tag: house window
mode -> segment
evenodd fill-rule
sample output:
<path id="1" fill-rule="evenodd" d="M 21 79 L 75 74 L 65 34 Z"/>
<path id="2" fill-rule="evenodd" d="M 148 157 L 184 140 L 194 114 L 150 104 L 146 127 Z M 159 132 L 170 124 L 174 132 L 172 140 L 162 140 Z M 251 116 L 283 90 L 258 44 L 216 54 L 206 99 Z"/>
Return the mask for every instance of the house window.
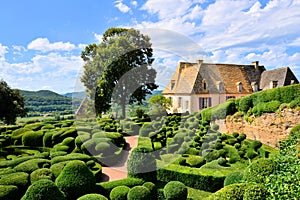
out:
<path id="1" fill-rule="evenodd" d="M 189 101 L 186 101 L 185 104 L 185 109 L 189 109 Z"/>
<path id="2" fill-rule="evenodd" d="M 207 90 L 207 84 L 204 78 L 202 81 L 202 86 L 203 90 Z"/>
<path id="3" fill-rule="evenodd" d="M 258 84 L 255 82 L 254 82 L 251 84 L 253 92 L 257 92 L 258 90 Z"/>
<path id="4" fill-rule="evenodd" d="M 237 90 L 240 94 L 242 91 L 242 84 L 243 83 L 239 82 L 237 84 Z"/>
<path id="5" fill-rule="evenodd" d="M 278 81 L 271 81 L 270 84 L 270 88 L 276 88 L 278 85 Z"/>
<path id="6" fill-rule="evenodd" d="M 175 80 L 171 80 L 171 90 L 173 90 L 175 85 Z"/>
<path id="7" fill-rule="evenodd" d="M 218 84 L 218 88 L 219 92 L 223 92 L 224 87 L 223 89 L 223 84 L 220 80 L 217 84 Z"/>
<path id="8" fill-rule="evenodd" d="M 291 85 L 295 84 L 295 80 L 291 80 Z"/>
<path id="9" fill-rule="evenodd" d="M 182 97 L 179 97 L 178 100 L 178 107 L 181 108 L 182 104 Z"/>
<path id="10" fill-rule="evenodd" d="M 212 105 L 212 98 L 210 97 L 200 97 L 199 100 L 199 109 L 201 110 L 205 108 L 211 107 Z"/>

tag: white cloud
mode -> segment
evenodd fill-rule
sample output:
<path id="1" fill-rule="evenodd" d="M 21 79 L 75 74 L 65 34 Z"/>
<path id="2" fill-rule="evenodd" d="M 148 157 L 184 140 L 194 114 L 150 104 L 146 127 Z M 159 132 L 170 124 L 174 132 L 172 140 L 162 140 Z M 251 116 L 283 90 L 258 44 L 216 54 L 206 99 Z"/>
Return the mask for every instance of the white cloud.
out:
<path id="1" fill-rule="evenodd" d="M 127 5 L 123 3 L 123 0 L 117 0 L 113 3 L 115 3 L 115 7 L 119 9 L 122 13 L 127 13 L 132 10 L 127 6 Z"/>
<path id="2" fill-rule="evenodd" d="M 5 57 L 5 55 L 8 51 L 8 47 L 3 45 L 0 43 L 0 61 L 6 60 L 5 59 L 4 55 Z"/>
<path id="3" fill-rule="evenodd" d="M 46 38 L 37 38 L 28 44 L 27 48 L 31 50 L 36 50 L 44 52 L 53 51 L 69 51 L 73 50 L 77 48 L 74 44 L 72 44 L 69 42 L 60 42 L 50 43 L 50 41 Z"/>
<path id="4" fill-rule="evenodd" d="M 136 8 L 138 6 L 138 2 L 136 1 L 131 1 L 131 4 Z"/>
<path id="5" fill-rule="evenodd" d="M 104 35 L 95 33 L 94 36 L 98 43 L 101 43 L 103 38 L 103 36 Z"/>

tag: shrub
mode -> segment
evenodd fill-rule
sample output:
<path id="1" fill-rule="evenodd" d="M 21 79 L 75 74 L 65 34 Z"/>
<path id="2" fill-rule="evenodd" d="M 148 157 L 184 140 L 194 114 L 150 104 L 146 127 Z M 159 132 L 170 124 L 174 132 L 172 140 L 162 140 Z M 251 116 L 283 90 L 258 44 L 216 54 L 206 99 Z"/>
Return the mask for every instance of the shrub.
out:
<path id="1" fill-rule="evenodd" d="M 276 167 L 276 162 L 275 164 L 274 160 L 265 158 L 261 158 L 261 159 L 254 161 L 246 170 L 244 175 L 244 179 L 248 182 L 264 183 L 266 177 L 273 173 Z"/>
<path id="2" fill-rule="evenodd" d="M 221 157 L 219 159 L 218 157 L 218 161 L 217 159 L 219 165 L 222 166 L 227 166 L 227 160 L 225 158 Z"/>
<path id="3" fill-rule="evenodd" d="M 115 187 L 110 193 L 110 196 L 109 196 L 111 200 L 127 200 L 127 195 L 130 189 L 128 186 L 119 186 Z"/>
<path id="4" fill-rule="evenodd" d="M 18 172 L 24 172 L 31 173 L 36 170 L 43 167 L 44 164 L 50 163 L 50 161 L 46 159 L 32 159 L 21 163 L 15 167 L 13 168 Z"/>
<path id="5" fill-rule="evenodd" d="M 237 183 L 239 184 L 234 184 L 226 186 L 215 193 L 211 195 L 206 199 L 208 200 L 242 200 L 243 198 L 244 192 L 247 187 L 247 183 Z"/>
<path id="6" fill-rule="evenodd" d="M 42 169 L 38 169 L 34 171 L 30 174 L 30 179 L 31 183 L 35 182 L 39 180 L 44 179 L 54 180 L 54 176 L 51 170 L 47 168 L 40 168 Z"/>
<path id="7" fill-rule="evenodd" d="M 28 124 L 24 126 L 24 128 L 28 128 L 34 131 L 37 131 L 41 129 L 45 124 L 42 122 L 38 122 L 36 123 Z"/>
<path id="8" fill-rule="evenodd" d="M 67 199 L 73 200 L 85 194 L 92 193 L 95 191 L 95 186 L 96 182 L 95 178 L 93 174 L 88 168 L 83 161 L 70 161 L 64 168 L 63 170 L 57 178 L 55 182 L 59 189 L 66 195 Z"/>
<path id="9" fill-rule="evenodd" d="M 95 151 L 96 149 L 97 154 L 102 153 L 104 155 L 106 155 L 113 154 L 115 151 L 112 147 L 108 142 L 102 142 L 98 143 L 95 147 Z"/>
<path id="10" fill-rule="evenodd" d="M 100 194 L 96 194 L 97 193 L 93 194 L 87 194 L 83 196 L 82 196 L 76 200 L 108 200 L 106 197 Z"/>
<path id="11" fill-rule="evenodd" d="M 33 131 L 31 129 L 27 128 L 19 128 L 21 129 L 14 130 L 11 135 L 12 140 L 16 140 L 17 142 L 17 143 L 21 144 L 21 139 L 24 134 L 29 131 Z"/>
<path id="12" fill-rule="evenodd" d="M 187 188 L 182 182 L 176 181 L 171 181 L 167 183 L 164 188 L 164 195 L 167 200 L 176 200 L 181 199 L 183 200 L 187 198 L 187 194 L 188 194 Z"/>
<path id="13" fill-rule="evenodd" d="M 252 96 L 248 96 L 241 98 L 239 101 L 239 103 L 238 110 L 243 112 L 246 113 L 247 113 L 248 110 L 253 107 L 253 103 L 251 97 Z"/>
<path id="14" fill-rule="evenodd" d="M 256 141 L 256 140 L 252 142 L 251 146 L 256 152 L 262 145 L 263 144 L 259 141 Z"/>
<path id="15" fill-rule="evenodd" d="M 239 133 L 235 132 L 233 134 L 232 132 L 232 136 L 235 138 L 238 138 L 239 137 Z"/>
<path id="16" fill-rule="evenodd" d="M 244 172 L 242 171 L 236 171 L 238 172 L 234 172 L 230 174 L 225 178 L 224 182 L 224 186 L 230 185 L 232 184 L 239 183 L 243 182 Z"/>
<path id="17" fill-rule="evenodd" d="M 144 183 L 144 180 L 136 178 L 127 178 L 119 180 L 118 180 L 107 182 L 103 182 L 96 185 L 100 188 L 98 190 L 103 194 L 108 197 L 113 188 L 120 186 L 125 186 L 132 187 L 136 186 L 141 185 Z"/>
<path id="18" fill-rule="evenodd" d="M 267 192 L 265 186 L 261 184 L 252 184 L 254 185 L 249 185 L 245 191 L 243 196 L 243 200 L 259 200 L 266 199 L 267 197 Z"/>
<path id="19" fill-rule="evenodd" d="M 3 200 L 19 199 L 18 191 L 18 187 L 13 185 L 0 185 L 0 199 Z"/>
<path id="20" fill-rule="evenodd" d="M 131 153 L 127 162 L 128 176 L 130 177 L 141 178 L 147 181 L 151 181 L 156 179 L 156 162 L 155 157 L 151 151 L 149 149 L 141 147 L 139 149 L 139 147 L 134 149 Z"/>
<path id="21" fill-rule="evenodd" d="M 129 192 L 128 191 L 127 200 L 146 200 L 151 199 L 151 194 L 148 188 L 147 188 L 143 186 L 136 186 L 132 188 L 131 188 Z"/>
<path id="22" fill-rule="evenodd" d="M 191 156 L 193 157 L 189 157 L 186 161 L 186 162 L 190 167 L 194 167 L 199 168 L 205 164 L 206 162 L 204 158 L 200 156 Z"/>
<path id="23" fill-rule="evenodd" d="M 139 135 L 142 137 L 149 137 L 149 133 L 154 131 L 156 130 L 152 127 L 151 123 L 145 123 L 140 129 L 139 131 Z"/>
<path id="24" fill-rule="evenodd" d="M 154 183 L 150 182 L 146 182 L 141 186 L 143 186 L 149 189 L 150 192 L 153 192 L 154 191 L 156 186 L 155 185 Z"/>
<path id="25" fill-rule="evenodd" d="M 264 113 L 270 113 L 274 112 L 278 109 L 281 104 L 281 102 L 279 101 L 271 101 L 269 102 L 261 102 L 256 105 L 252 110 L 252 111 L 254 114 L 254 115 L 258 116 Z"/>
<path id="26" fill-rule="evenodd" d="M 61 191 L 59 191 L 58 187 L 51 181 L 46 179 L 42 179 L 33 183 L 27 190 L 25 194 L 22 198 L 21 200 L 46 200 L 44 199 L 51 200 L 64 200 L 66 199 Z"/>
<path id="27" fill-rule="evenodd" d="M 220 154 L 218 150 L 212 150 L 212 151 L 207 153 L 204 157 L 207 162 L 212 162 L 210 161 L 217 160 L 220 156 Z"/>
<path id="28" fill-rule="evenodd" d="M 43 137 L 43 146 L 46 147 L 52 147 L 53 146 L 52 139 L 53 132 L 51 130 L 50 132 L 46 132 Z"/>
<path id="29" fill-rule="evenodd" d="M 78 153 L 70 153 L 70 154 L 59 156 L 57 156 L 51 159 L 51 165 L 61 162 L 66 161 L 77 160 L 86 161 L 91 160 L 91 157 L 89 155 Z"/>
<path id="30" fill-rule="evenodd" d="M 44 132 L 42 131 L 29 131 L 25 133 L 24 134 L 22 137 L 22 144 L 25 146 L 38 147 L 42 147 L 43 145 L 43 140 Z"/>

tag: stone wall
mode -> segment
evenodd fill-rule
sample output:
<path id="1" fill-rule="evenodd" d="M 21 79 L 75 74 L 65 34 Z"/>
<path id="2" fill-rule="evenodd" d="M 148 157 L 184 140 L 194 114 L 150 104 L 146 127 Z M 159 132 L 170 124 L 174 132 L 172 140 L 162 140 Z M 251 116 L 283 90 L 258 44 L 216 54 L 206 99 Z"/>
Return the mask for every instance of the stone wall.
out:
<path id="1" fill-rule="evenodd" d="M 291 128 L 299 124 L 300 124 L 300 112 L 296 110 L 289 109 L 285 109 L 280 113 L 272 113 L 264 114 L 258 117 L 251 117 L 248 123 L 244 118 L 240 117 L 228 116 L 226 120 L 223 124 L 221 122 L 217 122 L 220 126 L 221 131 L 225 133 L 231 133 L 236 132 L 241 133 L 245 133 L 249 139 L 253 139 L 258 140 L 262 142 L 271 146 L 276 147 L 279 141 L 288 137 Z"/>

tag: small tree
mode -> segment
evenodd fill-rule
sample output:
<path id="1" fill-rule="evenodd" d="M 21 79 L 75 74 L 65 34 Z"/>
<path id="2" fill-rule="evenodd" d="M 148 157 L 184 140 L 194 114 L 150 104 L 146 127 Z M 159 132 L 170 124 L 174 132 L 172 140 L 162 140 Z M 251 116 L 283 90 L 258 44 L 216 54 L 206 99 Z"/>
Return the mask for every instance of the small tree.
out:
<path id="1" fill-rule="evenodd" d="M 21 117 L 25 116 L 27 112 L 27 108 L 24 108 L 25 105 L 23 96 L 20 94 L 19 90 L 13 89 L 11 89 L 5 81 L 1 80 L 0 81 L 0 120 L 2 120 L 6 123 L 9 124 L 13 124 L 16 122 L 16 118 L 19 116 Z"/>
<path id="2" fill-rule="evenodd" d="M 159 95 L 153 96 L 148 100 L 149 105 L 150 103 L 151 110 L 151 114 L 156 115 L 166 114 L 166 110 L 170 109 L 172 105 L 172 103 L 171 99 L 167 98 L 164 96 L 160 94 Z"/>

